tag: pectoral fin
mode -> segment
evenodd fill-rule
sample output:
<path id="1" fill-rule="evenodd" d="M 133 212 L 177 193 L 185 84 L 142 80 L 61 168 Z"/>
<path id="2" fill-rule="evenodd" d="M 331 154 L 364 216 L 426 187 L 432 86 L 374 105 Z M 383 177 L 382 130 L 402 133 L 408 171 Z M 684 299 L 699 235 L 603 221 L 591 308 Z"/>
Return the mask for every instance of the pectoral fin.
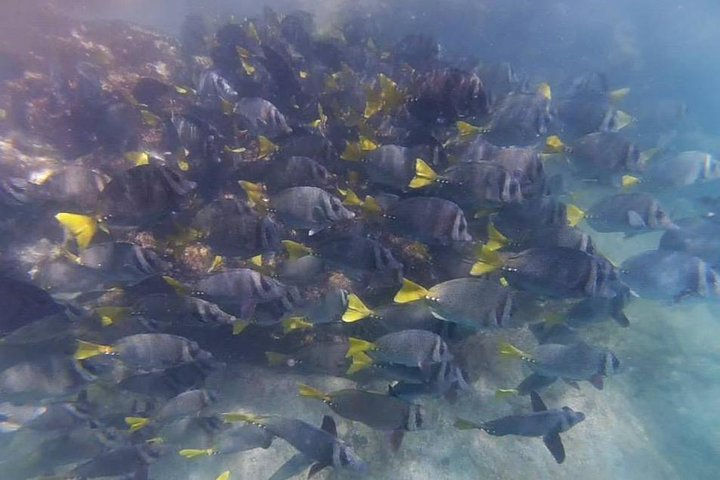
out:
<path id="1" fill-rule="evenodd" d="M 547 407 L 537 392 L 531 390 L 530 394 L 533 411 L 536 412 L 546 411 Z"/>
<path id="2" fill-rule="evenodd" d="M 558 432 L 550 434 L 543 436 L 543 441 L 545 445 L 553 456 L 558 464 L 564 463 L 565 457 L 565 450 Z"/>
<path id="3" fill-rule="evenodd" d="M 307 478 L 309 479 L 311 478 L 329 465 L 326 464 L 317 462 L 312 465 L 311 466 L 308 472 Z"/>
<path id="4" fill-rule="evenodd" d="M 646 228 L 646 222 L 642 218 L 639 213 L 633 210 L 629 210 L 627 214 L 628 220 L 629 225 L 634 228 Z"/>

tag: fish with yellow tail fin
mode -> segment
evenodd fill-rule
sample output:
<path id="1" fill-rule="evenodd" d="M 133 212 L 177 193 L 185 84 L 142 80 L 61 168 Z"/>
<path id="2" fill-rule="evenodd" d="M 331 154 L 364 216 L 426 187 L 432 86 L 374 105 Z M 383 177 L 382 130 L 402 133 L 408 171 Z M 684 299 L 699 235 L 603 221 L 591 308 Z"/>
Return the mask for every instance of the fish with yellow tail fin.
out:
<path id="1" fill-rule="evenodd" d="M 389 395 L 362 390 L 347 389 L 326 393 L 304 384 L 299 384 L 299 396 L 320 400 L 337 414 L 346 419 L 363 423 L 376 430 L 393 431 L 398 438 L 394 438 L 393 447 L 396 451 L 400 445 L 404 431 L 413 431 L 432 427 L 430 418 L 425 408 Z"/>
<path id="2" fill-rule="evenodd" d="M 183 337 L 169 334 L 155 333 L 145 333 L 127 336 L 118 340 L 111 345 L 103 345 L 79 340 L 74 356 L 75 360 L 82 360 L 101 355 L 113 355 L 129 367 L 151 369 L 164 369 L 199 360 L 210 360 L 213 356 L 202 349 L 194 342 Z"/>
<path id="3" fill-rule="evenodd" d="M 602 131 L 588 134 L 574 140 L 569 151 L 569 155 L 573 169 L 579 174 L 587 178 L 596 179 L 602 183 L 618 185 L 620 176 L 628 174 L 632 175 L 642 172 L 646 167 L 647 162 L 658 150 L 652 149 L 641 152 L 637 146 L 618 132 L 610 131 Z"/>
<path id="4" fill-rule="evenodd" d="M 63 227 L 75 240 L 79 249 L 84 249 L 88 247 L 92 241 L 100 227 L 97 220 L 90 216 L 70 213 L 61 212 L 55 215 L 55 218 Z"/>
<path id="5" fill-rule="evenodd" d="M 513 310 L 513 302 L 514 296 L 512 290 L 492 280 L 483 278 L 459 278 L 437 284 L 431 288 L 427 289 L 407 279 L 403 279 L 403 285 L 393 300 L 398 303 L 404 303 L 418 301 L 424 301 L 435 318 L 459 324 L 478 330 L 508 326 Z"/>
<path id="6" fill-rule="evenodd" d="M 215 455 L 219 452 L 212 448 L 207 448 L 205 449 L 182 449 L 178 451 L 178 454 L 184 458 L 191 460 L 199 458 L 208 457 Z M 229 479 L 229 470 L 227 473 L 228 475 L 224 477 Z M 223 473 L 218 479 L 222 478 Z"/>
<path id="7" fill-rule="evenodd" d="M 514 92 L 503 97 L 493 106 L 493 111 L 489 121 L 486 126 L 487 130 L 486 138 L 495 144 L 528 145 L 535 142 L 537 138 L 546 136 L 553 121 L 553 110 L 551 106 L 553 99 L 552 91 L 548 83 L 541 83 L 533 93 L 526 93 Z"/>
<path id="8" fill-rule="evenodd" d="M 623 286 L 619 280 L 614 266 L 604 257 L 568 247 L 533 247 L 518 253 L 501 253 L 482 248 L 478 254 L 478 259 L 471 271 L 471 275 L 481 275 L 500 270 L 511 287 L 527 291 L 548 298 L 572 298 L 593 297 L 612 298 L 622 290 Z"/>
<path id="9" fill-rule="evenodd" d="M 363 173 L 370 183 L 389 187 L 403 191 L 425 187 L 433 184 L 438 176 L 436 172 L 421 158 L 416 155 L 417 149 L 394 145 L 383 145 L 368 152 L 363 155 L 352 154 L 342 158 L 346 160 L 359 162 Z"/>
<path id="10" fill-rule="evenodd" d="M 585 419 L 585 415 L 581 412 L 575 411 L 568 407 L 560 409 L 548 409 L 538 394 L 530 391 L 533 412 L 528 414 L 512 415 L 481 423 L 477 423 L 462 419 L 456 419 L 455 428 L 462 430 L 479 429 L 490 435 L 495 436 L 517 435 L 527 437 L 542 437 L 544 444 L 558 464 L 563 463 L 566 457 L 565 450 L 559 434 L 568 430 Z"/>
<path id="11" fill-rule="evenodd" d="M 215 396 L 206 390 L 200 389 L 192 389 L 184 392 L 168 400 L 158 411 L 152 418 L 136 417 L 126 417 L 125 422 L 129 427 L 130 432 L 134 432 L 152 425 L 162 425 L 186 417 L 200 415 L 210 407 L 216 400 Z"/>
<path id="12" fill-rule="evenodd" d="M 453 357 L 443 339 L 436 334 L 423 330 L 404 330 L 387 334 L 371 342 L 356 338 L 350 337 L 348 350 L 346 356 L 352 359 L 352 365 L 349 371 L 353 372 L 368 368 L 376 363 L 390 363 L 419 368 L 424 372 L 429 372 L 433 365 L 450 361 Z"/>
<path id="13" fill-rule="evenodd" d="M 372 87 L 367 89 L 367 99 L 363 115 L 366 120 L 381 112 L 387 114 L 399 106 L 404 102 L 404 95 L 393 80 L 381 73 Z"/>

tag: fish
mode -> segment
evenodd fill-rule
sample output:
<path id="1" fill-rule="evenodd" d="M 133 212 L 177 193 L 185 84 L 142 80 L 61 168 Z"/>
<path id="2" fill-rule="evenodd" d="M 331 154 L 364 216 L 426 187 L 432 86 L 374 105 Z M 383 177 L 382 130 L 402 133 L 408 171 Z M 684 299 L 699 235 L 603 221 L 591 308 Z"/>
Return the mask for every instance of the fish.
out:
<path id="1" fill-rule="evenodd" d="M 464 430 L 469 429 L 478 429 L 494 436 L 517 435 L 531 437 L 542 437 L 544 443 L 558 464 L 563 463 L 566 457 L 565 450 L 559 434 L 566 431 L 585 420 L 584 413 L 575 411 L 568 407 L 560 409 L 548 409 L 537 392 L 531 392 L 531 400 L 533 408 L 533 413 L 507 416 L 484 423 L 477 423 L 459 418 L 455 424 L 456 428 Z"/>
<path id="2" fill-rule="evenodd" d="M 683 196 L 694 198 L 714 189 L 720 176 L 720 165 L 717 159 L 709 153 L 701 151 L 681 151 L 683 152 L 661 154 L 649 161 L 641 179 L 641 189 L 658 194 L 671 191 L 675 194 L 681 191 Z"/>
<path id="3" fill-rule="evenodd" d="M 714 267 L 720 264 L 720 252 L 717 243 L 720 238 L 720 223 L 712 216 L 703 216 L 680 219 L 674 223 L 680 228 L 671 230 L 667 230 L 660 239 L 658 249 L 665 250 L 680 251 L 700 258 L 710 265 Z"/>
<path id="4" fill-rule="evenodd" d="M 263 136 L 271 139 L 292 133 L 292 128 L 288 126 L 287 121 L 278 108 L 269 101 L 259 97 L 244 97 L 238 99 L 233 108 L 233 114 L 237 116 L 242 126 L 250 131 L 253 135 Z"/>
<path id="5" fill-rule="evenodd" d="M 40 318 L 64 312 L 63 306 L 55 301 L 47 292 L 28 282 L 20 280 L 0 274 L 0 294 L 4 307 L 0 315 L 0 334 L 6 335 Z"/>
<path id="6" fill-rule="evenodd" d="M 586 213 L 585 218 L 589 225 L 598 232 L 618 232 L 633 233 L 661 229 L 678 229 L 660 204 L 653 196 L 643 193 L 620 193 L 603 198 L 592 206 Z"/>
<path id="7" fill-rule="evenodd" d="M 128 424 L 130 432 L 134 432 L 146 427 L 151 424 L 166 423 L 172 422 L 180 418 L 188 416 L 198 416 L 217 400 L 214 395 L 206 390 L 198 389 L 186 391 L 166 401 L 162 407 L 151 418 L 137 417 L 126 417 L 124 421 Z"/>
<path id="8" fill-rule="evenodd" d="M 414 197 L 399 201 L 382 214 L 387 220 L 390 230 L 398 235 L 407 237 L 429 245 L 439 245 L 446 246 L 456 242 L 468 242 L 472 240 L 472 236 L 468 231 L 467 221 L 463 211 L 459 206 L 451 201 L 436 197 Z"/>
<path id="9" fill-rule="evenodd" d="M 69 355 L 48 354 L 50 355 L 40 355 L 30 360 L 19 362 L 0 371 L 0 401 L 7 401 L 20 404 L 29 403 L 50 403 L 54 401 L 67 399 L 76 394 L 94 380 L 95 376 L 85 369 Z"/>
<path id="10" fill-rule="evenodd" d="M 519 176 L 514 172 L 497 163 L 491 162 L 464 162 L 452 166 L 441 173 L 437 180 L 440 184 L 439 195 L 449 199 L 466 209 L 470 210 L 491 209 L 510 203 L 520 203 L 523 199 L 523 193 Z"/>

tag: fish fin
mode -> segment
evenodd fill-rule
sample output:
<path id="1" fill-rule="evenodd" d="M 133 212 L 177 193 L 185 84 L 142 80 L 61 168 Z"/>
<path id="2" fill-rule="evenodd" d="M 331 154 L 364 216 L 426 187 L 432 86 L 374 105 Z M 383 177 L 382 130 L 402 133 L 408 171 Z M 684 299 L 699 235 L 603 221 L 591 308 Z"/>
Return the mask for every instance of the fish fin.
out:
<path id="1" fill-rule="evenodd" d="M 323 401 L 330 401 L 330 396 L 324 392 L 304 384 L 298 384 L 299 392 L 299 396 L 317 399 Z"/>
<path id="2" fill-rule="evenodd" d="M 309 329 L 313 327 L 313 323 L 306 320 L 305 317 L 299 316 L 295 316 L 284 319 L 282 322 L 283 329 L 283 333 L 286 334 L 296 330 Z"/>
<path id="3" fill-rule="evenodd" d="M 179 455 L 187 459 L 193 459 L 203 457 L 208 457 L 213 455 L 217 453 L 213 448 L 209 448 L 207 449 L 182 449 L 178 451 Z"/>
<path id="4" fill-rule="evenodd" d="M 363 203 L 362 208 L 363 211 L 366 215 L 376 217 L 382 215 L 382 209 L 380 205 L 374 197 L 368 195 Z"/>
<path id="5" fill-rule="evenodd" d="M 483 275 L 494 271 L 498 269 L 502 266 L 502 257 L 496 252 L 488 248 L 482 247 L 477 254 L 478 260 L 473 265 L 470 272 L 471 275 L 476 276 Z"/>
<path id="6" fill-rule="evenodd" d="M 230 473 L 232 473 L 228 470 L 227 470 L 223 472 L 215 479 L 218 480 L 230 480 Z"/>
<path id="7" fill-rule="evenodd" d="M 150 419 L 143 417 L 125 417 L 124 420 L 129 427 L 130 432 L 135 432 L 145 427 L 150 423 Z"/>
<path id="8" fill-rule="evenodd" d="M 625 112 L 621 110 L 616 110 L 614 113 L 614 130 L 618 131 L 626 127 L 634 122 L 635 118 Z"/>
<path id="9" fill-rule="evenodd" d="M 172 277 L 168 276 L 162 276 L 163 281 L 171 287 L 180 295 L 187 294 L 187 288 L 180 282 Z"/>
<path id="10" fill-rule="evenodd" d="M 544 149 L 544 153 L 554 154 L 561 153 L 566 153 L 567 147 L 563 141 L 557 135 L 553 135 L 546 138 Z"/>
<path id="11" fill-rule="evenodd" d="M 322 470 L 328 466 L 328 465 L 324 463 L 316 462 L 310 466 L 307 477 L 309 479 L 311 478 Z"/>
<path id="12" fill-rule="evenodd" d="M 356 162 L 362 160 L 363 156 L 363 152 L 361 151 L 360 146 L 358 142 L 347 142 L 344 150 L 340 156 L 341 159 L 347 161 L 352 161 Z"/>
<path id="13" fill-rule="evenodd" d="M 238 335 L 242 333 L 247 327 L 250 323 L 249 321 L 241 319 L 236 319 L 232 324 L 232 335 Z"/>
<path id="14" fill-rule="evenodd" d="M 336 424 L 332 416 L 328 415 L 324 415 L 322 420 L 321 429 L 325 431 L 335 437 L 337 437 L 337 429 Z"/>
<path id="15" fill-rule="evenodd" d="M 125 319 L 130 312 L 130 309 L 126 307 L 108 306 L 102 306 L 104 307 L 99 307 L 94 310 L 96 314 L 100 319 L 102 325 L 106 327 L 110 326 L 117 323 Z"/>
<path id="16" fill-rule="evenodd" d="M 398 291 L 393 300 L 395 303 L 408 303 L 426 298 L 429 293 L 429 290 L 414 282 L 406 278 L 403 278 L 402 288 Z"/>
<path id="17" fill-rule="evenodd" d="M 509 343 L 505 342 L 500 342 L 499 349 L 500 355 L 507 357 L 524 359 L 529 357 L 527 354 Z"/>
<path id="18" fill-rule="evenodd" d="M 212 265 L 208 268 L 207 273 L 213 273 L 219 270 L 224 267 L 225 263 L 224 257 L 217 255 L 213 258 Z"/>
<path id="19" fill-rule="evenodd" d="M 537 89 L 537 93 L 547 100 L 551 100 L 552 98 L 552 93 L 550 85 L 546 82 L 544 82 L 539 85 Z"/>
<path id="20" fill-rule="evenodd" d="M 624 189 L 627 189 L 632 187 L 635 186 L 640 183 L 640 179 L 637 177 L 630 175 L 623 175 L 621 178 L 621 184 Z"/>
<path id="21" fill-rule="evenodd" d="M 497 389 L 495 393 L 495 397 L 498 399 L 504 399 L 515 396 L 519 394 L 519 391 L 516 389 Z"/>
<path id="22" fill-rule="evenodd" d="M 563 379 L 563 380 L 566 384 L 570 386 L 576 390 L 581 390 L 581 389 L 578 383 L 575 381 L 567 379 Z"/>
<path id="23" fill-rule="evenodd" d="M 84 249 L 88 247 L 98 230 L 98 224 L 96 220 L 90 216 L 70 213 L 61 212 L 55 215 L 55 219 L 70 233 L 77 243 L 79 249 Z"/>
<path id="24" fill-rule="evenodd" d="M 601 374 L 596 374 L 591 377 L 588 380 L 595 388 L 599 390 L 603 390 L 604 386 L 604 382 L 603 377 Z"/>
<path id="25" fill-rule="evenodd" d="M 267 351 L 269 352 L 265 352 L 265 356 L 268 362 L 268 366 L 275 366 L 286 365 L 287 361 L 291 359 L 291 356 L 275 352 Z"/>
<path id="26" fill-rule="evenodd" d="M 651 160 L 660 150 L 660 148 L 652 148 L 647 150 L 640 152 L 639 158 L 639 162 L 641 166 L 643 166 L 647 164 L 647 162 Z"/>
<path id="27" fill-rule="evenodd" d="M 646 224 L 638 212 L 630 209 L 627 213 L 627 217 L 628 223 L 631 227 L 640 229 L 641 228 L 645 228 Z"/>
<path id="28" fill-rule="evenodd" d="M 111 346 L 97 344 L 80 340 L 77 340 L 78 345 L 73 357 L 77 360 L 82 360 L 94 357 L 100 355 L 108 354 L 112 354 L 113 350 Z"/>
<path id="29" fill-rule="evenodd" d="M 281 466 L 268 480 L 286 480 L 299 474 L 307 467 L 312 464 L 313 461 L 301 453 L 297 453 Z"/>
<path id="30" fill-rule="evenodd" d="M 617 89 L 610 92 L 609 93 L 609 98 L 611 102 L 616 103 L 617 103 L 624 99 L 631 90 L 628 86 L 623 88 Z"/>
<path id="31" fill-rule="evenodd" d="M 322 231 L 327 227 L 323 226 L 322 227 L 318 227 L 310 229 L 308 232 L 308 236 L 313 236 L 321 232 Z"/>
<path id="32" fill-rule="evenodd" d="M 241 305 L 240 310 L 240 315 L 241 319 L 247 320 L 251 319 L 255 312 L 257 304 L 253 301 L 246 301 Z"/>
<path id="33" fill-rule="evenodd" d="M 409 184 L 410 188 L 416 189 L 425 187 L 434 183 L 438 176 L 436 172 L 425 162 L 420 158 L 416 158 L 415 171 L 415 175 Z"/>
<path id="34" fill-rule="evenodd" d="M 545 445 L 550 452 L 553 456 L 557 463 L 560 464 L 565 460 L 565 452 L 563 444 L 560 437 L 559 433 L 556 432 L 543 436 L 543 441 Z"/>
<path id="35" fill-rule="evenodd" d="M 290 260 L 296 260 L 307 255 L 312 253 L 311 249 L 301 243 L 290 240 L 282 240 L 282 243 L 288 253 Z"/>
<path id="36" fill-rule="evenodd" d="M 149 165 L 150 161 L 150 157 L 147 152 L 143 151 L 129 151 L 124 154 L 123 157 L 130 162 L 135 166 Z"/>
<path id="37" fill-rule="evenodd" d="M 616 311 L 611 312 L 611 316 L 620 326 L 625 327 L 629 327 L 630 323 L 629 319 L 628 318 L 625 313 L 621 309 L 617 309 Z"/>
<path id="38" fill-rule="evenodd" d="M 380 147 L 379 145 L 369 138 L 364 136 L 360 136 L 358 144 L 361 151 L 366 152 L 373 151 Z"/>
<path id="39" fill-rule="evenodd" d="M 478 135 L 478 134 L 482 133 L 482 129 L 467 122 L 463 121 L 456 121 L 456 127 L 461 138 L 466 138 L 472 136 Z"/>
<path id="40" fill-rule="evenodd" d="M 258 159 L 266 159 L 280 148 L 266 137 L 261 135 L 257 138 L 258 146 Z"/>
<path id="41" fill-rule="evenodd" d="M 353 206 L 362 207 L 364 203 L 356 193 L 352 190 L 348 188 L 343 190 L 338 189 L 341 194 L 342 194 L 344 198 L 342 203 L 347 206 Z"/>
<path id="42" fill-rule="evenodd" d="M 573 227 L 579 224 L 585 217 L 585 212 L 577 206 L 573 204 L 566 204 L 566 213 L 568 224 Z"/>
<path id="43" fill-rule="evenodd" d="M 238 412 L 222 413 L 221 415 L 224 421 L 228 423 L 243 422 L 255 424 L 260 426 L 260 420 L 264 417 L 257 415 L 251 414 Z"/>
<path id="44" fill-rule="evenodd" d="M 484 247 L 490 250 L 494 251 L 498 250 L 504 247 L 508 244 L 508 238 L 499 231 L 492 222 L 489 222 L 487 230 L 488 232 L 488 241 Z"/>
<path id="45" fill-rule="evenodd" d="M 265 189 L 264 185 L 247 181 L 242 180 L 238 182 L 241 187 L 245 192 L 248 198 L 252 204 L 260 209 L 264 209 L 266 207 L 267 199 L 265 195 Z"/>
<path id="46" fill-rule="evenodd" d="M 531 391 L 530 394 L 531 401 L 533 412 L 539 412 L 548 410 L 544 402 L 536 391 Z"/>
<path id="47" fill-rule="evenodd" d="M 457 418 L 454 424 L 455 428 L 462 430 L 479 429 L 483 429 L 482 425 L 471 421 L 460 418 Z"/>
<path id="48" fill-rule="evenodd" d="M 361 353 L 352 356 L 352 362 L 346 373 L 349 375 L 351 375 L 372 366 L 373 361 L 367 354 Z"/>
<path id="49" fill-rule="evenodd" d="M 405 431 L 401 429 L 397 429 L 392 431 L 390 435 L 390 441 L 391 447 L 394 452 L 398 451 L 402 443 L 404 437 Z"/>
<path id="50" fill-rule="evenodd" d="M 550 313 L 543 318 L 543 329 L 547 330 L 548 329 L 556 325 L 560 325 L 564 324 L 564 318 L 561 314 L 557 313 Z"/>
<path id="51" fill-rule="evenodd" d="M 349 346 L 348 350 L 346 354 L 346 358 L 353 357 L 358 354 L 363 353 L 367 351 L 375 348 L 375 344 L 371 342 L 353 337 L 349 337 Z"/>
<path id="52" fill-rule="evenodd" d="M 357 295 L 353 294 L 348 294 L 348 306 L 342 317 L 342 322 L 351 323 L 361 320 L 369 316 L 373 315 L 373 311 L 365 305 Z"/>

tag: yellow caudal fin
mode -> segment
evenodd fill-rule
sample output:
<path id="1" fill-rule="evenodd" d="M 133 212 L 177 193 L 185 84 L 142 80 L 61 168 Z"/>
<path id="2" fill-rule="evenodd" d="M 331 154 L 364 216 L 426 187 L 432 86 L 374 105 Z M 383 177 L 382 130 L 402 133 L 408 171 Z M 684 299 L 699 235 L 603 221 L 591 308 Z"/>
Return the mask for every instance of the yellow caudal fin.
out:
<path id="1" fill-rule="evenodd" d="M 352 362 L 346 373 L 349 375 L 356 373 L 372 366 L 373 362 L 371 358 L 366 354 L 361 352 L 352 356 Z"/>
<path id="2" fill-rule="evenodd" d="M 95 313 L 100 319 L 101 324 L 106 327 L 113 325 L 124 319 L 130 313 L 130 309 L 126 307 L 110 306 L 103 306 L 95 309 Z"/>
<path id="3" fill-rule="evenodd" d="M 354 294 L 348 294 L 348 306 L 342 317 L 342 322 L 350 323 L 358 321 L 373 315 L 374 312 L 364 304 L 358 296 Z"/>
<path id="4" fill-rule="evenodd" d="M 283 333 L 286 334 L 296 330 L 309 329 L 313 327 L 313 323 L 306 320 L 305 317 L 297 316 L 287 318 L 282 321 Z"/>
<path id="5" fill-rule="evenodd" d="M 437 173 L 425 162 L 421 158 L 416 158 L 415 174 L 408 187 L 415 189 L 421 188 L 433 184 L 437 178 Z"/>
<path id="6" fill-rule="evenodd" d="M 253 204 L 258 205 L 262 205 L 266 203 L 265 187 L 262 184 L 245 181 L 239 181 L 239 184 L 246 194 L 248 198 Z"/>
<path id="7" fill-rule="evenodd" d="M 466 138 L 477 135 L 484 132 L 486 130 L 480 127 L 476 126 L 464 121 L 457 121 L 456 126 L 458 133 L 461 138 Z"/>
<path id="8" fill-rule="evenodd" d="M 113 350 L 111 346 L 97 344 L 80 340 L 77 340 L 78 345 L 73 357 L 77 360 L 82 360 L 94 357 L 99 355 L 112 354 Z"/>
<path id="9" fill-rule="evenodd" d="M 342 160 L 349 161 L 361 161 L 364 155 L 362 151 L 358 142 L 347 142 L 344 150 L 340 156 Z"/>
<path id="10" fill-rule="evenodd" d="M 287 365 L 287 362 L 292 358 L 288 355 L 269 351 L 264 353 L 265 355 L 269 366 L 274 366 Z"/>
<path id="11" fill-rule="evenodd" d="M 150 423 L 150 419 L 142 417 L 125 417 L 124 421 L 129 427 L 130 432 L 134 432 L 139 430 L 145 427 Z"/>
<path id="12" fill-rule="evenodd" d="M 362 207 L 364 203 L 360 198 L 353 190 L 349 189 L 338 189 L 338 191 L 343 197 L 343 204 L 347 206 L 355 206 Z"/>
<path id="13" fill-rule="evenodd" d="M 543 82 L 538 86 L 537 93 L 544 98 L 548 100 L 552 100 L 552 93 L 550 85 L 546 82 Z"/>
<path id="14" fill-rule="evenodd" d="M 508 243 L 508 238 L 503 235 L 494 225 L 491 221 L 488 225 L 488 242 L 484 247 L 491 251 L 495 251 L 504 248 Z"/>
<path id="15" fill-rule="evenodd" d="M 367 98 L 363 114 L 364 118 L 368 119 L 375 115 L 382 110 L 383 106 L 382 92 L 378 89 L 368 88 L 366 94 L 366 98 Z"/>
<path id="16" fill-rule="evenodd" d="M 379 217 L 382 213 L 382 209 L 380 205 L 374 197 L 367 195 L 363 204 L 362 209 L 365 214 L 372 217 Z"/>
<path id="17" fill-rule="evenodd" d="M 648 161 L 652 159 L 660 150 L 660 148 L 653 148 L 640 152 L 639 158 L 639 162 L 642 166 L 646 165 Z"/>
<path id="18" fill-rule="evenodd" d="M 217 454 L 217 451 L 211 448 L 206 449 L 182 449 L 178 451 L 179 455 L 187 459 L 194 459 L 204 457 L 208 457 Z"/>
<path id="19" fill-rule="evenodd" d="M 397 303 L 408 303 L 426 298 L 429 293 L 429 290 L 414 282 L 404 277 L 402 287 L 396 294 L 393 300 Z"/>
<path id="20" fill-rule="evenodd" d="M 499 352 L 501 356 L 512 358 L 530 358 L 527 354 L 509 343 L 505 342 L 501 342 L 499 345 Z"/>
<path id="21" fill-rule="evenodd" d="M 405 100 L 405 96 L 401 90 L 398 87 L 397 83 L 382 73 L 378 75 L 378 80 L 382 94 L 384 103 L 384 109 L 387 111 L 391 110 L 403 104 Z"/>
<path id="22" fill-rule="evenodd" d="M 240 334 L 246 329 L 250 322 L 246 320 L 238 319 L 232 323 L 232 334 L 234 335 L 238 335 Z"/>
<path id="23" fill-rule="evenodd" d="M 371 342 L 360 339 L 353 337 L 349 337 L 349 347 L 345 357 L 352 357 L 365 352 L 371 350 L 375 348 L 375 344 Z"/>
<path id="24" fill-rule="evenodd" d="M 518 395 L 519 393 L 517 389 L 497 389 L 495 393 L 495 397 L 498 399 L 504 399 Z"/>
<path id="25" fill-rule="evenodd" d="M 636 119 L 624 111 L 618 110 L 614 114 L 614 130 L 618 131 L 626 127 L 634 122 Z"/>
<path id="26" fill-rule="evenodd" d="M 163 280 L 179 294 L 182 295 L 189 293 L 187 287 L 177 280 L 170 276 L 162 276 Z"/>
<path id="27" fill-rule="evenodd" d="M 223 472 L 215 479 L 218 480 L 230 480 L 230 472 L 231 471 L 227 470 Z"/>
<path id="28" fill-rule="evenodd" d="M 62 212 L 55 215 L 56 219 L 63 227 L 77 242 L 78 248 L 83 249 L 87 248 L 98 230 L 98 224 L 96 220 L 89 216 Z"/>
<path id="29" fill-rule="evenodd" d="M 124 154 L 123 157 L 135 166 L 148 165 L 150 162 L 150 157 L 148 153 L 144 151 L 129 151 Z"/>
<path id="30" fill-rule="evenodd" d="M 261 416 L 252 414 L 237 412 L 232 412 L 228 413 L 224 413 L 221 415 L 224 421 L 228 423 L 242 422 L 251 423 L 259 423 L 262 418 Z"/>
<path id="31" fill-rule="evenodd" d="M 459 418 L 454 423 L 455 428 L 462 430 L 478 429 L 482 429 L 481 425 L 471 421 Z"/>
<path id="32" fill-rule="evenodd" d="M 209 273 L 213 273 L 218 271 L 224 267 L 225 263 L 224 259 L 222 256 L 216 255 L 207 271 Z"/>
<path id="33" fill-rule="evenodd" d="M 290 260 L 296 260 L 312 253 L 312 250 L 308 247 L 300 243 L 290 240 L 282 240 L 282 243 L 286 250 L 288 254 Z"/>
<path id="34" fill-rule="evenodd" d="M 299 396 L 313 398 L 323 401 L 330 401 L 330 396 L 327 394 L 319 390 L 304 384 L 298 384 L 299 392 Z"/>
<path id="35" fill-rule="evenodd" d="M 621 184 L 623 188 L 627 189 L 635 186 L 641 182 L 641 180 L 637 177 L 630 175 L 623 175 L 621 178 Z"/>
<path id="36" fill-rule="evenodd" d="M 361 151 L 363 152 L 367 152 L 375 150 L 380 146 L 370 138 L 364 136 L 360 136 L 358 144 Z"/>
<path id="37" fill-rule="evenodd" d="M 566 213 L 568 224 L 573 227 L 579 224 L 585 217 L 585 212 L 577 206 L 572 204 L 567 204 L 566 209 Z"/>
<path id="38" fill-rule="evenodd" d="M 616 103 L 620 102 L 622 100 L 630 93 L 631 89 L 629 87 L 625 87 L 623 88 L 617 89 L 610 92 L 609 95 L 611 102 Z"/>
<path id="39" fill-rule="evenodd" d="M 545 142 L 544 152 L 550 154 L 564 153 L 567 151 L 567 147 L 563 141 L 556 135 L 552 135 L 547 138 Z"/>
<path id="40" fill-rule="evenodd" d="M 266 159 L 271 155 L 278 151 L 279 147 L 267 138 L 267 137 L 260 135 L 257 140 L 258 144 L 258 159 Z"/>
<path id="41" fill-rule="evenodd" d="M 480 276 L 497 270 L 502 266 L 503 262 L 500 254 L 484 246 L 480 250 L 478 253 L 478 259 L 473 265 L 471 269 L 470 274 L 474 276 Z"/>

